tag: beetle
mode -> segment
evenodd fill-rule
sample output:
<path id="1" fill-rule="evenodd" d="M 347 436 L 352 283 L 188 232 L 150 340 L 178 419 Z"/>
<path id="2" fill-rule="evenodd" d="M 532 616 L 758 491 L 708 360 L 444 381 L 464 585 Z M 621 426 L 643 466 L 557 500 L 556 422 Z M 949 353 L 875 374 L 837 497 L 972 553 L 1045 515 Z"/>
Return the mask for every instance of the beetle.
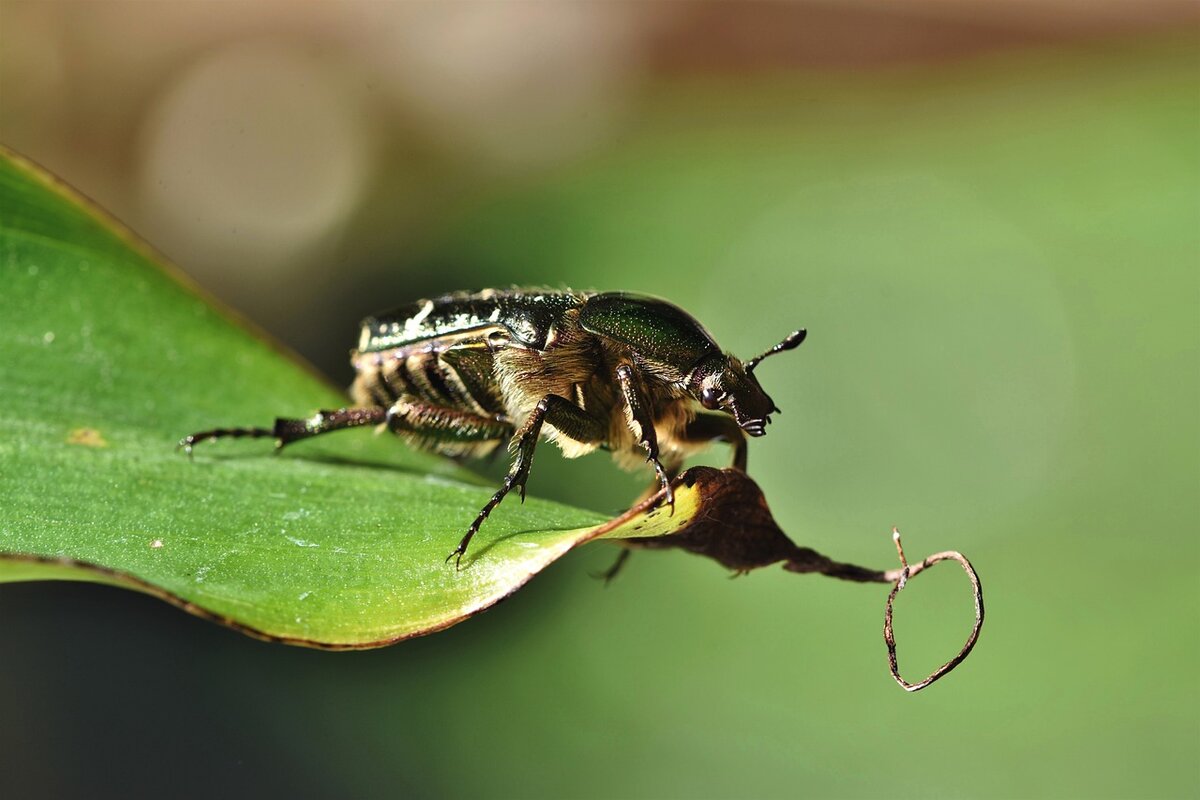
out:
<path id="1" fill-rule="evenodd" d="M 384 426 L 414 447 L 457 458 L 485 456 L 506 441 L 515 458 L 500 488 L 484 505 L 446 561 L 454 560 L 458 569 L 471 540 L 491 511 L 516 487 L 522 499 L 539 437 L 556 443 L 569 459 L 604 448 L 627 470 L 647 461 L 655 469 L 658 490 L 673 507 L 672 482 L 687 456 L 716 440 L 732 445 L 734 467 L 744 472 L 747 465 L 747 436 L 762 436 L 777 407 L 753 373 L 764 358 L 799 346 L 807 332 L 798 329 L 764 353 L 744 362 L 722 351 L 704 327 L 688 313 L 663 299 L 623 292 L 585 292 L 524 289 L 489 289 L 422 300 L 364 320 L 357 348 L 350 353 L 356 376 L 350 391 L 355 406 L 322 411 L 307 419 L 277 419 L 271 428 L 219 428 L 186 435 L 178 444 L 189 456 L 198 442 L 225 437 L 275 438 L 277 447 L 333 431 L 367 425 Z"/>

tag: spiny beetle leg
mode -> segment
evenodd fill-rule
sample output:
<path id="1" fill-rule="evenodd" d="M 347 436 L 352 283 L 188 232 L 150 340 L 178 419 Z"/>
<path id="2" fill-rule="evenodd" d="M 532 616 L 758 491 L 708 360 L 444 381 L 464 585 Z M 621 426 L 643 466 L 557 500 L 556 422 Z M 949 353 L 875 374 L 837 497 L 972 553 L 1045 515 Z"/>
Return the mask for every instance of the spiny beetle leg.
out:
<path id="1" fill-rule="evenodd" d="M 593 578 L 603 581 L 606 587 L 622 570 L 632 552 L 628 547 L 623 547 L 614 562 L 608 569 L 603 572 L 597 573 L 591 573 Z"/>
<path id="2" fill-rule="evenodd" d="M 523 470 L 524 474 L 510 473 L 503 482 L 500 489 L 493 495 L 481 510 L 458 545 L 446 558 L 446 563 L 455 558 L 456 571 L 461 569 L 461 558 L 465 553 L 470 542 L 492 510 L 499 504 L 514 486 L 520 485 L 523 498 L 524 492 L 524 483 L 528 476 L 528 465 Z"/>
<path id="3" fill-rule="evenodd" d="M 188 435 L 179 442 L 177 449 L 183 449 L 190 458 L 194 446 L 199 442 L 224 438 L 275 438 L 277 450 L 292 442 L 337 430 L 384 422 L 385 412 L 383 408 L 344 408 L 336 410 L 323 410 L 306 419 L 277 418 L 272 429 L 257 427 L 223 428 L 213 429 Z"/>
<path id="4" fill-rule="evenodd" d="M 378 425 L 386 420 L 386 410 L 378 407 L 358 407 L 333 410 L 321 410 L 308 419 L 276 419 L 273 433 L 278 442 L 277 447 L 281 448 L 293 442 L 339 430 L 370 425 Z"/>
<path id="5" fill-rule="evenodd" d="M 546 395 L 539 402 L 518 434 L 517 457 L 500 488 L 483 507 L 459 544 L 446 560 L 455 559 L 456 569 L 461 569 L 461 560 L 471 540 L 490 513 L 514 487 L 519 488 L 522 503 L 525 498 L 525 488 L 539 436 L 544 422 L 548 422 L 564 435 L 581 442 L 593 442 L 602 441 L 605 435 L 605 423 L 590 416 L 565 398 L 557 395 Z"/>
<path id="6" fill-rule="evenodd" d="M 190 459 L 193 454 L 193 447 L 200 442 L 222 438 L 272 438 L 276 435 L 273 430 L 259 427 L 240 427 L 238 428 L 220 428 L 207 430 L 187 435 L 180 440 L 176 447 L 177 451 L 181 448 Z"/>
<path id="7" fill-rule="evenodd" d="M 426 447 L 449 446 L 459 444 L 499 441 L 509 437 L 512 433 L 512 426 L 503 419 L 426 403 L 415 403 L 402 400 L 397 402 L 388 409 L 385 416 L 388 428 L 395 433 L 408 437 Z"/>
<path id="8" fill-rule="evenodd" d="M 663 466 L 657 458 L 647 460 L 651 460 L 656 471 L 660 485 L 660 491 L 664 494 L 664 498 L 670 509 L 669 515 L 673 516 L 675 502 L 671 480 Z"/>
<path id="9" fill-rule="evenodd" d="M 648 407 L 636 383 L 632 366 L 628 364 L 622 364 L 616 368 L 615 375 L 620 386 L 625 403 L 630 430 L 639 438 L 639 444 L 647 451 L 647 462 L 652 463 L 658 477 L 661 491 L 670 507 L 672 516 L 674 509 L 674 497 L 670 479 L 659 458 L 657 435 Z"/>

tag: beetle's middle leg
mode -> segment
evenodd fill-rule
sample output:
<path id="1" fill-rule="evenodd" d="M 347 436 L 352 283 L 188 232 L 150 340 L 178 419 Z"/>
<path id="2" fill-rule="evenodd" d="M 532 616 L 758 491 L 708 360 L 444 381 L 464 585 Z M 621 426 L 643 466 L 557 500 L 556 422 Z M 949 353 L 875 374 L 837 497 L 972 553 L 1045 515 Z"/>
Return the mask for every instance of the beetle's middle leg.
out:
<path id="1" fill-rule="evenodd" d="M 606 434 L 606 423 L 589 415 L 585 411 L 561 396 L 548 394 L 537 405 L 522 428 L 516 434 L 516 457 L 500 488 L 483 507 L 459 544 L 446 560 L 455 559 L 456 568 L 460 567 L 461 559 L 471 540 L 490 513 L 514 487 L 519 488 L 522 503 L 525 497 L 525 487 L 529 474 L 534 452 L 543 424 L 548 422 L 563 435 L 579 442 L 590 443 L 603 441 Z"/>

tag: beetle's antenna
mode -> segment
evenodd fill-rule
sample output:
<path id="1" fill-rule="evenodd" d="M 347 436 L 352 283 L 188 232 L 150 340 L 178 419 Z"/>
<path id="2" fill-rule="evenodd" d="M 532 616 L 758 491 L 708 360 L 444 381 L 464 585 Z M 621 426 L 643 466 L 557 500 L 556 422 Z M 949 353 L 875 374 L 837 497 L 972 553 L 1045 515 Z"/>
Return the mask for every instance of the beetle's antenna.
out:
<path id="1" fill-rule="evenodd" d="M 757 364 L 767 357 L 775 354 L 796 348 L 805 340 L 807 333 L 806 329 L 800 329 L 788 335 L 785 339 L 762 354 L 743 363 L 746 373 L 752 373 Z"/>

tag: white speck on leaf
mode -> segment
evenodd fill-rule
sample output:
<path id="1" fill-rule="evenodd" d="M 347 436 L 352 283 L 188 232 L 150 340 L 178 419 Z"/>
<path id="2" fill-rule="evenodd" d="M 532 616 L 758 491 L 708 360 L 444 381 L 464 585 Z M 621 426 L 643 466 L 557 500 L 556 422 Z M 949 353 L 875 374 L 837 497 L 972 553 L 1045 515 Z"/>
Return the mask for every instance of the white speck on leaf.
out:
<path id="1" fill-rule="evenodd" d="M 286 532 L 280 531 L 283 533 L 284 537 L 297 546 L 302 547 L 320 547 L 318 543 L 309 542 L 286 534 Z"/>
<path id="2" fill-rule="evenodd" d="M 161 539 L 156 539 L 151 542 L 149 546 L 153 549 L 157 549 L 162 548 L 164 543 Z"/>

